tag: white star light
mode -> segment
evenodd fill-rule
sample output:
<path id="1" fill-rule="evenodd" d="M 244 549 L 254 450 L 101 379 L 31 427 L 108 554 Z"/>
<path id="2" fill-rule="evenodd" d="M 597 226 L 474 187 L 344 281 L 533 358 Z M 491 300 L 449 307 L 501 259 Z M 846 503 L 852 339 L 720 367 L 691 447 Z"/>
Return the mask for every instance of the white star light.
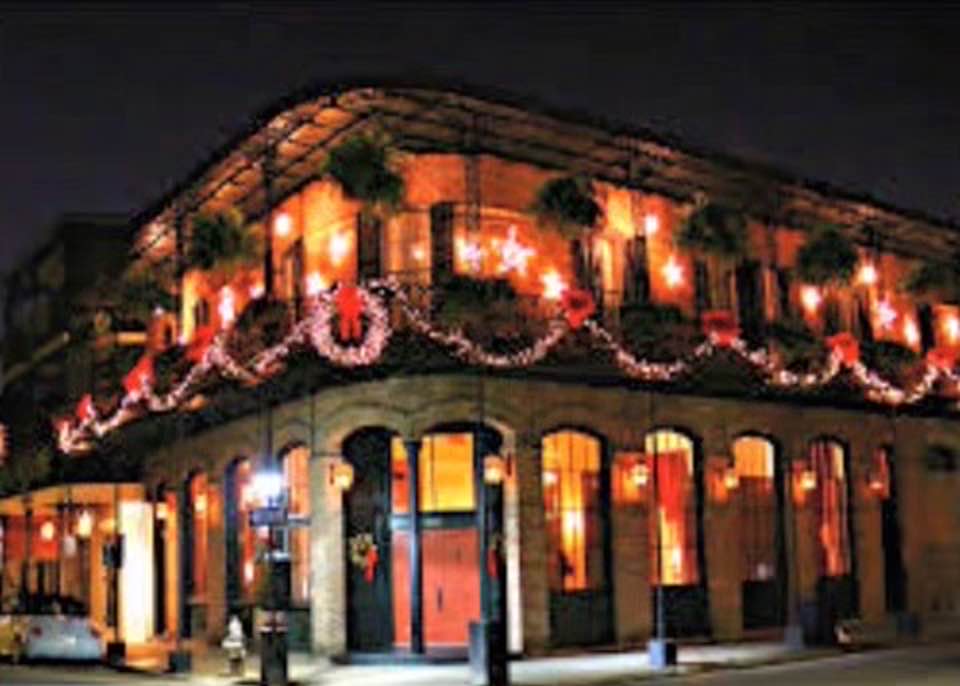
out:
<path id="1" fill-rule="evenodd" d="M 516 272 L 522 276 L 526 274 L 527 264 L 530 258 L 535 254 L 535 250 L 521 244 L 517 239 L 517 232 L 516 227 L 511 225 L 508 230 L 508 235 L 506 241 L 499 245 L 501 261 L 497 272 L 501 274 L 512 272 Z"/>
<path id="2" fill-rule="evenodd" d="M 551 270 L 542 276 L 541 280 L 544 286 L 543 297 L 548 300 L 556 300 L 560 299 L 567 288 L 567 284 L 561 277 L 558 272 Z"/>
<path id="3" fill-rule="evenodd" d="M 457 242 L 457 251 L 459 259 L 467 266 L 468 270 L 474 273 L 480 273 L 482 266 L 482 262 L 484 255 L 484 249 L 477 243 L 460 239 Z"/>
<path id="4" fill-rule="evenodd" d="M 894 308 L 886 301 L 882 301 L 878 303 L 876 311 L 879 325 L 881 329 L 888 330 L 893 326 L 897 318 L 897 314 Z"/>

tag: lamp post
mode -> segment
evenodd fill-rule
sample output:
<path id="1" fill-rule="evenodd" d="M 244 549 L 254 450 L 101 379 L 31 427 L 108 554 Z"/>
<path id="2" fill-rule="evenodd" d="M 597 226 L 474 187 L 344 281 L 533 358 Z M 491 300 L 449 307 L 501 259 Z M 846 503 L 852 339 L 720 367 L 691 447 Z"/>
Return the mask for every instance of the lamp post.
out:
<path id="1" fill-rule="evenodd" d="M 287 504 L 283 476 L 271 454 L 268 466 L 254 477 L 254 488 L 263 506 L 251 513 L 251 525 L 256 526 L 266 526 L 268 531 L 268 541 L 266 553 L 267 567 L 266 595 L 261 602 L 267 620 L 260 628 L 260 654 L 261 659 L 260 686 L 286 686 L 288 679 L 288 656 L 286 610 L 289 606 L 290 590 L 289 586 L 290 572 L 289 555 L 283 550 L 282 537 L 287 524 Z"/>
<path id="2" fill-rule="evenodd" d="M 654 638 L 648 642 L 648 659 L 650 667 L 655 670 L 662 670 L 677 664 L 677 651 L 676 644 L 668 640 L 666 633 L 665 600 L 662 555 L 662 539 L 659 508 L 659 490 L 660 482 L 658 434 L 654 429 L 652 434 L 653 452 L 653 464 L 651 508 L 655 533 L 655 572 L 657 581 L 655 603 L 655 625 Z M 652 427 L 654 400 L 652 392 L 650 398 L 650 414 Z"/>

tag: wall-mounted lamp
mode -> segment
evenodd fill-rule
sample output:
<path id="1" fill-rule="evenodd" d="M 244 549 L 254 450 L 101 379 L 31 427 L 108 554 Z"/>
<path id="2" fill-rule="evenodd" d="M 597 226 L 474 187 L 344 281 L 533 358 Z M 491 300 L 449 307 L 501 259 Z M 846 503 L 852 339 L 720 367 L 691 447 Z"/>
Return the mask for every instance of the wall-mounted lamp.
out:
<path id="1" fill-rule="evenodd" d="M 94 521 L 92 513 L 88 510 L 83 510 L 79 515 L 77 519 L 75 532 L 77 537 L 81 539 L 86 539 L 90 537 L 93 529 Z"/>
<path id="2" fill-rule="evenodd" d="M 800 475 L 800 486 L 803 491 L 810 492 L 816 489 L 817 485 L 817 477 L 815 471 L 809 468 L 805 468 Z"/>
<path id="3" fill-rule="evenodd" d="M 330 463 L 329 480 L 329 484 L 342 492 L 349 491 L 352 487 L 354 480 L 354 467 L 348 462 L 339 458 Z"/>
<path id="4" fill-rule="evenodd" d="M 41 525 L 39 533 L 42 540 L 48 542 L 53 540 L 56 534 L 56 525 L 51 521 L 46 521 Z"/>
<path id="5" fill-rule="evenodd" d="M 483 471 L 484 483 L 491 486 L 494 486 L 502 484 L 506 476 L 507 467 L 505 459 L 499 455 L 492 454 L 484 457 L 483 462 Z"/>
<path id="6" fill-rule="evenodd" d="M 628 473 L 630 479 L 635 486 L 639 488 L 643 488 L 646 487 L 649 481 L 650 473 L 649 467 L 643 462 L 638 462 L 631 467 Z"/>
<path id="7" fill-rule="evenodd" d="M 740 478 L 735 466 L 731 464 L 724 469 L 723 476 L 723 483 L 725 488 L 729 491 L 736 490 L 740 484 Z"/>

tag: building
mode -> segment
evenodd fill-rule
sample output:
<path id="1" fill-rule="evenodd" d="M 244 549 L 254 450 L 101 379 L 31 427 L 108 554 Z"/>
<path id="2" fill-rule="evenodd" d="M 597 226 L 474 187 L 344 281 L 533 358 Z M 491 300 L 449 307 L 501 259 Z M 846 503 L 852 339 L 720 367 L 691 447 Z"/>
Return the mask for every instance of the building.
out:
<path id="1" fill-rule="evenodd" d="M 867 625 L 949 631 L 960 623 L 960 537 L 956 523 L 960 319 L 945 262 L 960 246 L 959 227 L 766 169 L 694 151 L 654 134 L 458 92 L 409 87 L 363 86 L 307 95 L 272 110 L 136 219 L 127 273 L 155 278 L 177 302 L 143 324 L 142 353 L 122 377 L 98 377 L 102 388 L 72 389 L 55 425 L 61 457 L 80 473 L 0 500 L 5 521 L 4 588 L 21 588 L 23 561 L 46 544 L 59 578 L 112 579 L 117 599 L 90 599 L 91 613 L 131 643 L 166 637 L 219 641 L 230 613 L 253 621 L 265 574 L 257 562 L 265 540 L 248 518 L 257 501 L 253 477 L 277 456 L 292 514 L 306 525 L 289 528 L 292 642 L 331 656 L 462 652 L 499 554 L 505 562 L 509 647 L 515 653 L 538 654 L 564 647 L 641 645 L 654 631 L 655 604 L 662 598 L 667 635 L 735 640 L 800 626 L 823 637 L 838 618 L 856 616 Z M 505 465 L 502 538 L 481 537 L 477 514 L 487 466 Z M 256 238 L 262 255 L 219 247 L 197 235 L 237 236 Z M 135 466 L 111 489 L 82 475 L 117 462 Z M 120 523 L 123 566 L 111 572 L 107 551 Z M 83 547 L 55 545 L 84 531 Z"/>

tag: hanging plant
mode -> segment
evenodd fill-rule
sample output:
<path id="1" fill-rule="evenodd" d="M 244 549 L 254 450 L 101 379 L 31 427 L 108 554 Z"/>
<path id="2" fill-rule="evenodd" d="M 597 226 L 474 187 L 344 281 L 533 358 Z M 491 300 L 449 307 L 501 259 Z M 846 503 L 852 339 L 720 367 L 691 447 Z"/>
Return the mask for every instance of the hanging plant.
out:
<path id="1" fill-rule="evenodd" d="M 145 327 L 155 315 L 158 310 L 174 311 L 176 307 L 176 300 L 170 290 L 161 283 L 155 270 L 145 270 L 140 272 L 129 274 L 122 279 L 118 301 L 117 312 L 122 322 L 134 322 Z"/>
<path id="2" fill-rule="evenodd" d="M 262 253 L 260 241 L 246 226 L 243 216 L 238 210 L 229 209 L 210 214 L 202 213 L 195 216 L 192 225 L 192 231 L 186 251 L 187 266 L 215 273 L 227 282 L 241 269 L 256 263 Z"/>
<path id="3" fill-rule="evenodd" d="M 454 276 L 446 281 L 438 294 L 434 315 L 435 320 L 444 328 L 461 330 L 470 338 L 484 345 L 488 345 L 499 342 L 520 341 L 535 337 L 542 333 L 542 322 L 523 311 L 522 303 L 510 283 L 504 279 L 481 280 L 463 276 Z"/>
<path id="4" fill-rule="evenodd" d="M 887 341 L 875 341 L 873 342 L 863 342 L 861 356 L 867 366 L 877 372 L 886 379 L 897 382 L 902 382 L 916 370 L 922 358 L 912 349 L 895 342 Z"/>
<path id="5" fill-rule="evenodd" d="M 645 304 L 626 307 L 621 310 L 620 325 L 624 338 L 630 347 L 642 355 L 656 361 L 668 361 L 687 356 L 702 338 L 693 322 L 689 320 L 678 307 L 666 305 Z"/>
<path id="6" fill-rule="evenodd" d="M 824 346 L 811 331 L 803 320 L 791 317 L 770 324 L 768 328 L 768 335 L 771 346 L 779 357 L 783 367 L 791 371 L 798 372 L 810 371 L 822 365 L 826 358 Z"/>
<path id="7" fill-rule="evenodd" d="M 824 226 L 817 229 L 811 239 L 801 247 L 798 253 L 796 268 L 799 279 L 807 283 L 822 286 L 838 286 L 848 284 L 853 277 L 857 268 L 859 257 L 855 245 L 838 227 Z"/>
<path id="8" fill-rule="evenodd" d="M 695 210 L 681 226 L 676 236 L 677 245 L 686 250 L 708 256 L 730 259 L 739 259 L 745 255 L 747 246 L 746 233 L 746 224 L 742 216 L 738 213 L 713 203 L 708 203 Z"/>
<path id="9" fill-rule="evenodd" d="M 321 174 L 332 178 L 340 185 L 346 195 L 362 204 L 364 212 L 371 214 L 389 213 L 395 211 L 402 203 L 405 192 L 404 180 L 391 166 L 390 154 L 386 144 L 367 136 L 356 136 L 346 140 L 332 149 L 321 169 Z"/>
<path id="10" fill-rule="evenodd" d="M 595 227 L 601 215 L 601 209 L 594 196 L 593 185 L 588 178 L 581 176 L 569 176 L 551 180 L 543 184 L 539 190 L 531 211 L 541 224 L 553 226 L 561 235 L 570 240 L 578 239 Z"/>
<path id="11" fill-rule="evenodd" d="M 905 283 L 906 290 L 914 295 L 925 296 L 933 296 L 945 302 L 960 303 L 960 257 L 960 252 L 956 252 L 948 263 L 940 261 L 926 261 L 916 267 L 908 277 Z"/>

